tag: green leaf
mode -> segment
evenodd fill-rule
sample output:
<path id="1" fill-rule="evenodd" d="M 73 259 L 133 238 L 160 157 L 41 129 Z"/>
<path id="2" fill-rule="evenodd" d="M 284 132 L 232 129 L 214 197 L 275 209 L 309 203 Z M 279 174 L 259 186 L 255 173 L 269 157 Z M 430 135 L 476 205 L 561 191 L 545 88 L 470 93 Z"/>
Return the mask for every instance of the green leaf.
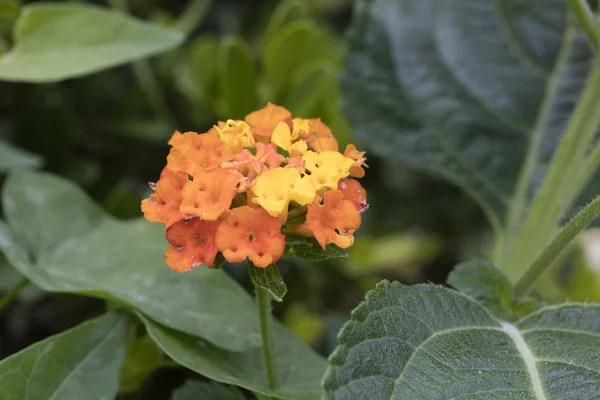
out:
<path id="1" fill-rule="evenodd" d="M 262 361 L 262 350 L 260 346 L 240 352 L 231 352 L 217 348 L 202 340 L 167 328 L 157 324 L 148 318 L 141 316 L 150 335 L 162 349 L 166 353 L 177 362 L 194 371 L 213 380 L 228 384 L 239 386 L 258 393 L 279 398 L 293 400 L 312 400 L 320 398 L 322 392 L 320 382 L 326 366 L 325 360 L 279 324 L 275 325 L 276 358 L 277 368 L 280 386 L 276 390 L 270 391 L 266 376 L 266 371 Z"/>
<path id="2" fill-rule="evenodd" d="M 512 285 L 508 279 L 502 272 L 489 262 L 481 260 L 476 260 L 460 264 L 450 273 L 447 283 L 454 287 L 484 306 L 494 315 L 502 319 L 512 321 L 537 309 L 541 306 L 541 302 L 532 298 L 517 298 Z"/>
<path id="3" fill-rule="evenodd" d="M 86 322 L 72 329 L 39 342 L 20 352 L 0 362 L 0 395 L 3 400 L 85 400 L 114 399 L 117 393 L 120 368 L 124 358 L 127 335 L 127 316 L 120 314 L 108 314 L 95 320 Z"/>
<path id="4" fill-rule="evenodd" d="M 42 159 L 38 156 L 17 148 L 6 142 L 0 139 L 0 172 L 6 171 L 15 168 L 32 168 L 39 167 L 42 163 Z"/>
<path id="5" fill-rule="evenodd" d="M 454 287 L 489 309 L 493 309 L 501 313 L 510 312 L 510 309 L 514 294 L 512 285 L 506 276 L 491 263 L 481 260 L 470 261 L 456 266 L 449 276 L 447 283 Z"/>
<path id="6" fill-rule="evenodd" d="M 139 219 L 122 222 L 108 217 L 74 185 L 54 175 L 19 171 L 10 174 L 3 188 L 4 213 L 9 226 L 0 223 L 0 247 L 11 264 L 36 285 L 47 291 L 78 293 L 102 297 L 135 308 L 162 324 L 205 339 L 222 348 L 237 351 L 260 345 L 260 330 L 251 296 L 224 272 L 201 267 L 184 274 L 174 272 L 165 265 L 164 252 L 168 246 L 162 226 Z"/>
<path id="7" fill-rule="evenodd" d="M 279 272 L 279 270 L 276 264 L 272 264 L 264 268 L 255 267 L 252 262 L 248 262 L 248 271 L 253 284 L 268 291 L 276 302 L 282 302 L 284 297 L 287 292 L 287 287 Z"/>
<path id="8" fill-rule="evenodd" d="M 344 327 L 339 335 L 340 345 L 330 358 L 330 366 L 324 380 L 327 398 L 334 399 L 368 398 L 376 400 L 385 399 L 510 399 L 529 400 L 594 398 L 600 391 L 600 366 L 598 362 L 600 347 L 600 305 L 570 304 L 542 309 L 527 316 L 514 324 L 494 318 L 484 307 L 463 294 L 433 285 L 404 286 L 400 284 L 383 281 L 352 314 L 352 318 Z"/>
<path id="9" fill-rule="evenodd" d="M 327 61 L 319 60 L 307 65 L 298 71 L 292 80 L 290 89 L 283 104 L 287 108 L 291 111 L 293 115 L 299 115 L 305 117 L 316 117 L 317 110 L 319 105 L 324 102 L 331 101 L 330 94 L 335 90 L 337 83 L 337 72 Z"/>
<path id="10" fill-rule="evenodd" d="M 0 0 L 0 35 L 9 33 L 12 25 L 18 16 L 20 7 L 21 7 L 20 0 Z"/>
<path id="11" fill-rule="evenodd" d="M 245 396 L 237 388 L 223 385 L 215 382 L 202 382 L 189 380 L 181 387 L 174 391 L 171 400 L 246 400 Z"/>
<path id="12" fill-rule="evenodd" d="M 308 17 L 309 10 L 307 8 L 305 2 L 296 0 L 284 0 L 279 3 L 275 9 L 269 21 L 266 29 L 264 35 L 265 40 L 269 40 L 274 34 L 285 26 L 292 22 L 304 19 Z"/>
<path id="13" fill-rule="evenodd" d="M 119 11 L 86 4 L 72 3 L 45 3 L 24 6 L 14 29 L 14 46 L 10 52 L 0 57 L 0 80 L 31 82 L 50 82 L 82 76 L 163 52 L 176 46 L 183 41 L 184 35 L 177 31 L 132 18 Z"/>
<path id="14" fill-rule="evenodd" d="M 461 186 L 481 204 L 496 230 L 501 230 L 509 200 L 515 189 L 517 177 L 524 163 L 525 152 L 530 142 L 536 151 L 527 167 L 524 196 L 534 194 L 545 173 L 545 169 L 559 141 L 591 66 L 593 52 L 587 41 L 566 27 L 567 9 L 563 0 L 548 0 L 542 7 L 534 0 L 486 2 L 475 0 L 360 0 L 355 3 L 354 21 L 350 30 L 351 47 L 342 84 L 345 93 L 346 113 L 359 139 L 370 145 L 373 152 L 392 162 L 405 164 L 441 175 Z M 518 223 L 526 213 L 524 209 L 514 217 Z"/>
<path id="15" fill-rule="evenodd" d="M 277 99 L 281 98 L 288 87 L 290 79 L 300 67 L 312 60 L 317 33 L 317 29 L 312 22 L 305 21 L 298 21 L 289 24 L 282 29 L 276 32 L 268 42 L 265 47 L 263 55 L 263 63 L 268 81 L 272 90 L 273 98 Z"/>
<path id="16" fill-rule="evenodd" d="M 219 100 L 223 102 L 223 114 L 232 119 L 243 119 L 246 115 L 255 110 L 258 106 L 258 87 L 256 73 L 251 54 L 248 44 L 242 40 L 236 37 L 231 36 L 224 39 L 220 46 L 217 59 L 217 76 L 219 84 Z"/>
<path id="17" fill-rule="evenodd" d="M 162 357 L 161 352 L 152 339 L 147 334 L 131 341 L 127 347 L 125 359 L 120 376 L 119 387 L 119 392 L 133 392 L 137 391 L 152 372 L 161 365 Z"/>
<path id="18" fill-rule="evenodd" d="M 218 56 L 219 44 L 216 38 L 203 35 L 185 46 L 189 53 L 184 60 L 180 69 L 174 72 L 174 78 L 179 90 L 187 96 L 190 100 L 198 103 L 214 101 L 217 96 L 217 63 L 214 62 Z"/>
<path id="19" fill-rule="evenodd" d="M 331 244 L 326 246 L 324 251 L 316 240 L 317 239 L 290 235 L 286 235 L 285 256 L 292 256 L 315 261 L 324 261 L 333 259 L 344 258 L 348 256 L 348 251 Z"/>

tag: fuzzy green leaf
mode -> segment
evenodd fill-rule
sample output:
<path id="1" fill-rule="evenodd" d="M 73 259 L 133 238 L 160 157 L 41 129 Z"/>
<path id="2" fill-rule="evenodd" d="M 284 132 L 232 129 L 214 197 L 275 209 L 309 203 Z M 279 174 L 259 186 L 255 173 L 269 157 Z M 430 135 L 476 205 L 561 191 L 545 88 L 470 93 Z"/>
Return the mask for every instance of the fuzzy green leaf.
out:
<path id="1" fill-rule="evenodd" d="M 127 338 L 127 316 L 120 314 L 108 314 L 97 319 L 89 321 L 67 331 L 39 342 L 18 353 L 11 356 L 0 362 L 0 397 L 4 400 L 86 400 L 113 399 L 117 394 L 119 374 L 124 357 Z"/>
<path id="2" fill-rule="evenodd" d="M 600 305 L 569 304 L 541 309 L 513 323 L 495 318 L 480 304 L 460 293 L 435 285 L 418 285 L 409 287 L 396 283 L 383 281 L 352 314 L 352 318 L 344 327 L 339 336 L 340 345 L 331 357 L 324 383 L 328 399 L 352 399 L 367 398 L 375 400 L 392 399 L 474 399 L 555 400 L 595 398 L 600 391 Z"/>
<path id="3" fill-rule="evenodd" d="M 166 51 L 182 42 L 185 36 L 180 32 L 136 19 L 126 15 L 119 11 L 82 3 L 41 3 L 24 6 L 14 28 L 14 47 L 0 58 L 0 80 L 28 82 L 50 82 L 82 76 Z"/>
<path id="4" fill-rule="evenodd" d="M 258 268 L 250 262 L 248 264 L 248 271 L 253 284 L 268 291 L 275 301 L 279 302 L 283 301 L 283 298 L 287 292 L 287 287 L 279 272 L 279 270 L 276 264 L 272 264 L 264 268 Z"/>
<path id="5" fill-rule="evenodd" d="M 286 237 L 285 256 L 292 256 L 315 261 L 324 261 L 333 259 L 344 258 L 348 256 L 347 251 L 331 244 L 326 246 L 324 251 L 315 238 L 307 238 L 299 236 L 287 235 Z"/>
<path id="6" fill-rule="evenodd" d="M 351 49 L 342 83 L 346 102 L 346 113 L 359 139 L 369 144 L 374 152 L 392 162 L 405 164 L 441 175 L 461 186 L 481 204 L 496 230 L 502 230 L 508 205 L 530 144 L 537 150 L 528 166 L 524 195 L 529 197 L 536 192 L 588 75 L 594 52 L 586 39 L 567 25 L 567 6 L 563 0 L 548 0 L 542 5 L 534 0 L 512 1 L 446 0 L 357 0 L 350 35 Z M 525 206 L 512 217 L 518 223 L 527 213 Z"/>

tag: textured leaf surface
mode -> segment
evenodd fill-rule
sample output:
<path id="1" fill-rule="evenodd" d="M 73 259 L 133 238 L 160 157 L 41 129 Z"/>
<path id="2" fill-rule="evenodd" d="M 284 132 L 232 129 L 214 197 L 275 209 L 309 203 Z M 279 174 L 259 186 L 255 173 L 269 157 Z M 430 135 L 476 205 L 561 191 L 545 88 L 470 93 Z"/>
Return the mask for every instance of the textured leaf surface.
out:
<path id="1" fill-rule="evenodd" d="M 171 400 L 244 400 L 246 399 L 242 393 L 235 387 L 230 387 L 217 383 L 211 382 L 187 381 L 183 386 L 174 391 Z"/>
<path id="2" fill-rule="evenodd" d="M 481 260 L 474 260 L 474 261 L 462 263 L 455 267 L 448 277 L 447 283 L 454 287 L 471 298 L 484 306 L 494 315 L 500 318 L 512 321 L 517 319 L 524 315 L 531 313 L 542 306 L 542 302 L 534 298 L 526 297 L 517 297 L 512 285 L 508 279 L 502 272 L 489 262 Z"/>
<path id="3" fill-rule="evenodd" d="M 72 3 L 46 3 L 25 6 L 15 26 L 14 33 L 15 46 L 0 58 L 0 80 L 31 82 L 48 82 L 81 76 L 165 51 L 181 43 L 185 36 L 177 31 L 135 19 L 117 11 L 86 4 Z"/>
<path id="4" fill-rule="evenodd" d="M 84 400 L 113 399 L 117 393 L 120 369 L 124 358 L 127 338 L 127 317 L 120 314 L 109 314 L 94 320 L 84 323 L 70 330 L 37 343 L 22 351 L 0 362 L 0 397 L 4 400 Z"/>
<path id="5" fill-rule="evenodd" d="M 262 349 L 258 347 L 240 352 L 232 352 L 219 349 L 204 341 L 167 328 L 157 324 L 148 318 L 143 318 L 149 333 L 166 354 L 179 363 L 213 380 L 242 387 L 252 391 L 284 399 L 295 400 L 313 400 L 321 397 L 322 391 L 320 384 L 326 365 L 325 360 L 314 352 L 280 324 L 276 324 L 275 334 L 276 340 L 277 371 L 280 385 L 277 390 L 270 392 L 266 377 L 266 372 L 262 360 Z"/>
<path id="6" fill-rule="evenodd" d="M 575 400 L 596 398 L 600 389 L 600 306 L 571 304 L 539 310 L 512 324 L 495 318 L 481 305 L 464 295 L 438 286 L 428 285 L 404 286 L 398 283 L 383 281 L 353 313 L 352 318 L 344 327 L 339 337 L 340 345 L 331 357 L 324 383 L 328 399 L 410 399 L 419 400 L 454 399 Z"/>
<path id="7" fill-rule="evenodd" d="M 567 4 L 562 0 L 548 0 L 542 5 L 534 0 L 513 1 L 445 0 L 360 0 L 355 2 L 354 19 L 350 30 L 351 52 L 347 60 L 343 86 L 346 97 L 346 113 L 359 139 L 370 144 L 373 151 L 393 162 L 406 164 L 442 175 L 465 188 L 483 207 L 496 229 L 500 227 L 529 143 L 539 150 L 530 167 L 531 194 L 542 180 L 546 166 L 561 136 L 569 116 L 584 84 L 591 64 L 592 52 L 587 42 L 571 33 L 565 35 Z"/>
<path id="8" fill-rule="evenodd" d="M 248 269 L 249 275 L 254 285 L 268 291 L 275 301 L 281 302 L 287 291 L 287 287 L 279 272 L 279 270 L 276 264 L 272 264 L 265 268 L 259 268 L 248 262 Z"/>
<path id="9" fill-rule="evenodd" d="M 164 252 L 168 245 L 161 226 L 141 219 L 125 222 L 116 221 L 108 217 L 79 189 L 69 182 L 49 174 L 24 172 L 12 172 L 3 187 L 3 208 L 8 225 L 0 223 L 0 246 L 10 263 L 20 272 L 41 288 L 50 291 L 84 293 L 110 299 L 136 308 L 162 324 L 206 339 L 217 345 L 230 350 L 241 350 L 260 344 L 259 327 L 251 297 L 232 279 L 223 272 L 201 267 L 184 274 L 174 272 L 165 265 Z"/>
<path id="10" fill-rule="evenodd" d="M 334 245 L 327 245 L 324 251 L 315 238 L 306 238 L 304 237 L 287 235 L 286 237 L 285 256 L 293 256 L 316 261 L 322 261 L 340 258 L 344 258 L 348 256 L 347 250 L 342 249 Z"/>
<path id="11" fill-rule="evenodd" d="M 26 168 L 37 167 L 42 164 L 42 159 L 38 156 L 17 148 L 2 140 L 0 140 L 0 172 L 6 171 L 15 168 Z"/>

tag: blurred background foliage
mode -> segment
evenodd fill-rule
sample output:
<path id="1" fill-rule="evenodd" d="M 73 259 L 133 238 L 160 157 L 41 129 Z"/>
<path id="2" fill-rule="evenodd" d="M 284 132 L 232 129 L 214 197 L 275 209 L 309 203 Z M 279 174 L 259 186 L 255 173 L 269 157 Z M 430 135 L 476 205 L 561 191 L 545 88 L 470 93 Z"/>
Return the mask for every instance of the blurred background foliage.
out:
<path id="1" fill-rule="evenodd" d="M 176 27 L 189 35 L 183 46 L 155 57 L 84 77 L 50 84 L 0 83 L 0 183 L 8 166 L 39 168 L 61 175 L 77 183 L 115 217 L 127 219 L 141 216 L 139 201 L 150 193 L 147 182 L 157 180 L 169 150 L 166 142 L 174 130 L 204 132 L 219 120 L 242 117 L 270 101 L 289 108 L 295 116 L 322 118 L 331 128 L 343 147 L 352 141 L 352 130 L 342 112 L 343 100 L 338 81 L 347 46 L 344 34 L 352 13 L 350 0 L 190 0 L 115 0 L 93 3 L 127 10 L 136 17 Z M 281 272 L 289 288 L 285 301 L 275 306 L 275 314 L 304 340 L 326 356 L 336 347 L 336 334 L 353 309 L 375 283 L 385 278 L 411 283 L 430 281 L 443 283 L 451 267 L 463 260 L 487 254 L 492 234 L 480 208 L 458 188 L 426 174 L 386 162 L 369 153 L 369 142 L 356 143 L 367 151 L 369 170 L 362 182 L 368 191 L 370 208 L 363 216 L 363 225 L 347 260 L 316 264 L 290 258 L 281 263 Z M 102 311 L 102 301 L 63 295 L 49 295 L 30 287 L 21 294 L 20 300 L 0 316 L 0 358 Z M 140 393 L 122 398 L 164 398 L 192 372 L 167 368 L 153 372 L 153 379 L 146 379 L 152 369 L 132 372 L 123 378 L 122 388 L 126 391 L 147 382 Z M 0 0 L 0 53 L 10 45 L 10 31 L 24 1 Z M 570 274 L 575 289 L 556 288 L 557 301 L 593 281 L 584 273 L 595 274 L 598 262 L 583 254 L 575 264 L 593 265 Z M 0 292 L 14 286 L 21 278 L 0 259 Z M 131 352 L 145 358 L 144 364 L 154 366 L 158 357 L 152 343 L 141 341 Z M 227 266 L 227 270 L 247 288 L 252 289 L 245 267 Z"/>

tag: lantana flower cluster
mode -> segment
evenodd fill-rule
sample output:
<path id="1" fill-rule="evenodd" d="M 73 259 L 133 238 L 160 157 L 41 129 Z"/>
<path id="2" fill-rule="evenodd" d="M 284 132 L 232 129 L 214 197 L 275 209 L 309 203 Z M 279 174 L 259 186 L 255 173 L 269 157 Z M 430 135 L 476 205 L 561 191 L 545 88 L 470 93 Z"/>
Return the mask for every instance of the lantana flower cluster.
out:
<path id="1" fill-rule="evenodd" d="M 166 250 L 166 264 L 180 273 L 204 264 L 212 268 L 219 253 L 229 262 L 240 262 L 247 258 L 256 266 L 264 268 L 280 259 L 284 255 L 286 233 L 315 238 L 324 250 L 329 243 L 346 249 L 354 243 L 353 233 L 361 226 L 361 213 L 367 209 L 366 192 L 355 178 L 364 177 L 365 156 L 352 145 L 348 145 L 343 153 L 339 153 L 338 144 L 331 131 L 320 119 L 293 118 L 288 109 L 269 103 L 266 107 L 250 114 L 243 120 L 231 120 L 220 122 L 206 133 L 186 132 L 175 132 L 168 143 L 172 147 L 158 182 L 149 184 L 154 191 L 140 206 L 147 221 L 165 223 L 166 237 L 171 246 Z"/>

